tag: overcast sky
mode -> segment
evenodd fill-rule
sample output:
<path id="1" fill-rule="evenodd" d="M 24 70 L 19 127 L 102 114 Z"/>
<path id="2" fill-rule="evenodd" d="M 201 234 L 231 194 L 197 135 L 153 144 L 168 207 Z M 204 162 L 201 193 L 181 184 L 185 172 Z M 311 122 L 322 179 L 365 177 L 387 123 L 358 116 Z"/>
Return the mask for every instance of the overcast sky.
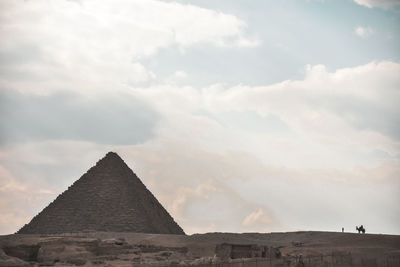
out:
<path id="1" fill-rule="evenodd" d="M 192 0 L 170 1 L 149 0 L 83 1 L 5 0 L 0 4 L 0 234 L 13 233 L 46 206 L 109 151 L 116 151 L 141 179 L 188 234 L 216 231 L 235 232 L 262 232 L 307 230 L 355 232 L 355 226 L 363 224 L 368 232 L 400 234 L 400 0 Z"/>

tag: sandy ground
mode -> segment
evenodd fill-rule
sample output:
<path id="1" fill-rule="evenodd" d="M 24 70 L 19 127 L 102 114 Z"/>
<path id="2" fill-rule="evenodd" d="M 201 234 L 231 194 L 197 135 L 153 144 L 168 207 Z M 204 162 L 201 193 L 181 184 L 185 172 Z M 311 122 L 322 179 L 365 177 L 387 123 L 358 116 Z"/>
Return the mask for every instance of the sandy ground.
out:
<path id="1" fill-rule="evenodd" d="M 219 233 L 197 234 L 187 236 L 179 235 L 173 235 L 103 232 L 91 232 L 59 235 L 12 235 L 0 236 L 0 266 L 171 266 L 187 265 L 220 266 L 340 266 L 380 266 L 389 267 L 400 266 L 400 236 L 327 232 L 305 232 L 271 233 L 266 234 L 256 233 L 237 234 L 233 233 Z M 224 259 L 217 256 L 216 246 L 224 243 L 228 244 L 251 245 L 267 248 L 268 252 L 263 258 L 257 256 L 240 259 Z"/>

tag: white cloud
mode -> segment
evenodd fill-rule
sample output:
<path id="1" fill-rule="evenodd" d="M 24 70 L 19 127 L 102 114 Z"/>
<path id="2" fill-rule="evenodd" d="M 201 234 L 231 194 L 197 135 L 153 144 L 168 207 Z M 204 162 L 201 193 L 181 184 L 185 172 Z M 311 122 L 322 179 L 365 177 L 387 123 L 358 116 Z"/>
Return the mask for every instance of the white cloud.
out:
<path id="1" fill-rule="evenodd" d="M 354 141 L 385 146 L 385 150 L 397 153 L 400 147 L 389 139 L 400 139 L 398 126 L 400 122 L 396 119 L 400 111 L 397 102 L 400 98 L 399 92 L 400 80 L 400 64 L 392 62 L 383 62 L 377 63 L 373 62 L 359 67 L 340 69 L 334 72 L 329 72 L 324 65 L 307 66 L 305 80 L 287 81 L 267 86 L 254 87 L 242 85 L 229 88 L 218 86 L 213 86 L 203 90 L 203 99 L 208 109 L 216 113 L 231 110 L 241 111 L 252 110 L 263 116 L 270 114 L 275 114 L 297 132 L 303 132 L 309 136 L 318 135 L 327 138 L 331 137 L 346 143 L 350 138 Z"/>
<path id="2" fill-rule="evenodd" d="M 141 177 L 148 188 L 158 197 L 161 202 L 174 217 L 184 228 L 187 233 L 203 232 L 210 231 L 210 224 L 213 231 L 226 231 L 241 232 L 251 230 L 268 231 L 282 229 L 276 218 L 266 206 L 254 204 L 241 197 L 241 193 L 231 189 L 229 182 L 233 179 L 245 180 L 258 177 L 262 168 L 260 162 L 243 152 L 233 152 L 221 154 L 209 152 L 187 143 L 179 141 L 173 142 L 156 141 L 136 146 L 118 148 L 124 158 L 134 160 L 127 163 L 131 166 L 135 166 L 135 172 Z M 270 217 L 269 221 L 264 224 L 262 228 L 257 228 L 258 225 L 241 225 L 242 222 L 249 212 L 261 207 L 263 209 L 265 217 Z"/>
<path id="3" fill-rule="evenodd" d="M 207 44 L 220 47 L 232 46 L 237 47 L 250 47 L 258 45 L 258 41 L 245 38 L 246 22 L 232 15 L 194 6 L 174 2 L 168 3 L 153 0 L 147 1 L 140 0 L 130 1 L 121 0 L 112 2 L 87 0 L 80 3 L 69 1 L 57 1 L 51 2 L 39 0 L 37 1 L 2 1 L 0 15 L 1 26 L 0 33 L 1 38 L 0 51 L 2 55 L 0 86 L 19 90 L 45 93 L 59 89 L 77 90 L 98 89 L 116 89 L 148 82 L 156 79 L 156 75 L 139 62 L 144 58 L 153 55 L 162 48 L 176 46 L 184 49 L 196 44 Z"/>
<path id="4" fill-rule="evenodd" d="M 181 70 L 177 70 L 166 78 L 163 82 L 165 84 L 178 86 L 183 83 L 186 82 L 188 75 L 185 71 Z"/>
<path id="5" fill-rule="evenodd" d="M 387 9 L 395 6 L 400 5 L 400 1 L 398 0 L 354 0 L 357 4 L 365 6 L 369 8 L 372 8 L 377 7 Z"/>
<path id="6" fill-rule="evenodd" d="M 249 215 L 245 217 L 242 223 L 243 226 L 249 226 L 262 225 L 266 225 L 270 223 L 272 221 L 262 208 L 259 208 L 257 209 L 249 214 Z"/>
<path id="7" fill-rule="evenodd" d="M 360 36 L 358 37 L 366 38 L 370 36 L 374 33 L 373 29 L 369 27 L 363 27 L 360 26 L 356 27 L 354 31 L 356 35 Z"/>
<path id="8" fill-rule="evenodd" d="M 29 222 L 31 216 L 34 211 L 38 211 L 38 208 L 56 196 L 53 191 L 44 189 L 38 184 L 31 182 L 33 181 L 20 182 L 3 165 L 0 165 L 0 212 L 3 216 L 0 216 L 0 234 L 9 234 L 16 231 L 26 223 Z"/>
<path id="9" fill-rule="evenodd" d="M 172 75 L 177 79 L 185 79 L 187 77 L 187 73 L 186 72 L 181 70 L 182 71 L 177 71 Z"/>
<path id="10" fill-rule="evenodd" d="M 362 66 L 341 69 L 331 72 L 323 65 L 307 66 L 304 79 L 293 81 L 289 80 L 266 86 L 251 86 L 241 85 L 230 87 L 218 84 L 199 90 L 189 86 L 153 86 L 149 88 L 131 88 L 130 92 L 150 105 L 165 116 L 156 129 L 158 138 L 176 140 L 189 138 L 192 143 L 214 151 L 222 151 L 227 147 L 252 152 L 267 162 L 292 166 L 310 166 L 341 167 L 352 168 L 356 164 L 371 164 L 369 155 L 379 150 L 394 156 L 400 153 L 398 120 L 400 112 L 398 104 L 400 81 L 400 64 L 393 62 L 372 62 Z M 270 153 L 266 153 L 259 145 L 263 144 Z"/>

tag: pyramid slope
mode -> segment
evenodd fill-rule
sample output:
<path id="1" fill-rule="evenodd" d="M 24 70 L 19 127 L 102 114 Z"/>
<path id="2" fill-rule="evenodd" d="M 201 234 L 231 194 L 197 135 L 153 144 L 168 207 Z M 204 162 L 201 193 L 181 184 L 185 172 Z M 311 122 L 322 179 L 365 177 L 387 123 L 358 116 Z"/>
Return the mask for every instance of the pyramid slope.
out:
<path id="1" fill-rule="evenodd" d="M 181 228 L 135 174 L 116 153 L 110 152 L 71 186 L 61 194 L 41 212 L 32 219 L 30 223 L 22 227 L 17 233 L 22 234 L 46 234 L 67 233 L 87 231 L 130 232 L 165 234 L 185 234 Z"/>

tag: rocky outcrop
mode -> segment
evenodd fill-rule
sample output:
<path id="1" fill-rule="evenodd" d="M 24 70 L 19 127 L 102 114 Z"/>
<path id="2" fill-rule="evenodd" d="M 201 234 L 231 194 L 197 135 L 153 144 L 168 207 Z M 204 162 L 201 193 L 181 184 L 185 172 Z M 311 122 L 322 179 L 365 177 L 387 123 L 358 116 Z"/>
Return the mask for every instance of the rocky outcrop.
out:
<path id="1" fill-rule="evenodd" d="M 11 256 L 6 254 L 3 249 L 0 249 L 0 266 L 5 267 L 17 267 L 32 266 L 27 262 L 26 261 L 19 259 L 21 258 Z M 18 254 L 18 255 L 23 256 L 23 255 Z"/>
<path id="2" fill-rule="evenodd" d="M 20 240 L 15 243 L 11 242 L 5 246 L 0 243 L 0 266 L 14 267 L 33 266 L 97 266 L 140 266 L 140 262 L 150 262 L 155 263 L 159 262 L 178 261 L 186 257 L 187 251 L 187 247 L 168 247 L 138 244 L 130 244 L 123 238 L 100 239 L 85 237 L 55 237 L 50 238 L 46 237 L 37 237 L 36 242 L 26 242 L 30 245 L 18 243 Z M 21 236 L 23 240 L 25 236 Z"/>

